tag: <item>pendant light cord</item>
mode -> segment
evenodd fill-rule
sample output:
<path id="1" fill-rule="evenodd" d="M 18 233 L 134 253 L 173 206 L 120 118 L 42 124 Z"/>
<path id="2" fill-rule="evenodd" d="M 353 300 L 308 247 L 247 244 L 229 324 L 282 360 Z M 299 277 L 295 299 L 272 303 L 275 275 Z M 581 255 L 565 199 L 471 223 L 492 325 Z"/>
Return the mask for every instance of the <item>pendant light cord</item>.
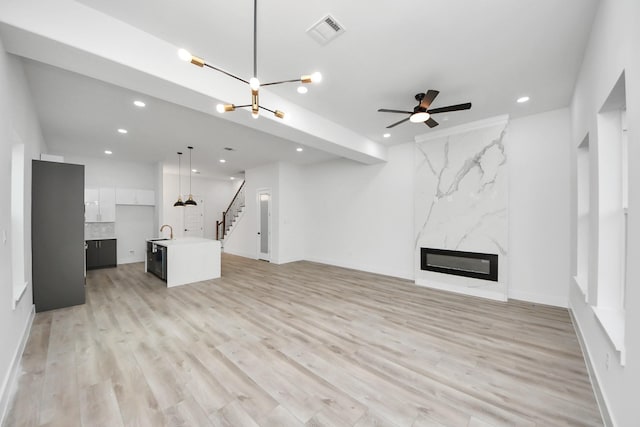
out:
<path id="1" fill-rule="evenodd" d="M 178 172 L 179 178 L 179 199 L 181 196 L 181 157 L 182 153 L 180 152 L 178 152 L 179 158 L 179 174 Z"/>
<path id="2" fill-rule="evenodd" d="M 254 58 L 253 71 L 253 77 L 257 78 L 257 0 L 254 0 L 254 41 L 254 50 L 253 54 Z"/>
<path id="3" fill-rule="evenodd" d="M 192 158 L 191 155 L 193 148 L 194 147 L 190 146 L 187 148 L 191 151 L 189 151 L 190 155 L 190 162 L 189 166 L 190 176 L 189 175 L 190 181 L 190 197 L 192 194 L 192 184 L 191 180 L 192 170 L 192 161 L 191 163 Z"/>

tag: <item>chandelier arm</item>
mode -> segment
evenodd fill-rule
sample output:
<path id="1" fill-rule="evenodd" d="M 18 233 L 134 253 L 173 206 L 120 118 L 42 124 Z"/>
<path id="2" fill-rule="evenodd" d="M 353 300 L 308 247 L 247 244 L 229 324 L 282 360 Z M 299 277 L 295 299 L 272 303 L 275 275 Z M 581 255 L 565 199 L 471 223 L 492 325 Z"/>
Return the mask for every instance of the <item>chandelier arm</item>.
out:
<path id="1" fill-rule="evenodd" d="M 207 67 L 222 73 L 228 76 L 238 80 L 246 84 L 249 84 L 249 82 L 245 80 L 226 71 L 206 63 L 204 65 Z"/>
<path id="2" fill-rule="evenodd" d="M 275 114 L 275 111 L 262 106 L 259 106 L 259 108 L 265 110 L 274 114 Z"/>
<path id="3" fill-rule="evenodd" d="M 294 83 L 299 82 L 301 81 L 299 77 L 298 79 L 294 79 L 288 80 L 279 81 L 267 83 L 261 83 L 260 87 L 261 86 L 266 86 L 282 84 L 287 83 Z"/>
<path id="4" fill-rule="evenodd" d="M 235 109 L 240 108 L 250 107 L 253 105 L 251 104 L 247 104 L 245 105 L 241 105 L 235 106 L 237 108 Z"/>

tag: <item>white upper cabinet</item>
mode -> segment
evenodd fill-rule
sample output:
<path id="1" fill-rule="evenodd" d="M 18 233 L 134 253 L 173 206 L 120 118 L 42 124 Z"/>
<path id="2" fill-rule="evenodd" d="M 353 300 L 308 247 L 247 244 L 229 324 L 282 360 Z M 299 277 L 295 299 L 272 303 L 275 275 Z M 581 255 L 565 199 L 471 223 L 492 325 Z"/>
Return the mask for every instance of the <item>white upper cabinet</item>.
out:
<path id="1" fill-rule="evenodd" d="M 116 204 L 121 205 L 132 205 L 136 204 L 136 189 L 116 188 Z"/>
<path id="2" fill-rule="evenodd" d="M 151 190 L 131 189 L 123 188 L 118 188 L 116 191 L 116 204 L 121 205 L 142 205 L 155 206 L 155 192 Z"/>
<path id="3" fill-rule="evenodd" d="M 149 205 L 154 206 L 155 204 L 155 192 L 152 190 L 137 190 L 137 198 L 138 204 L 145 205 Z"/>
<path id="4" fill-rule="evenodd" d="M 115 189 L 111 188 L 101 188 L 97 189 L 85 189 L 85 222 L 115 222 Z"/>

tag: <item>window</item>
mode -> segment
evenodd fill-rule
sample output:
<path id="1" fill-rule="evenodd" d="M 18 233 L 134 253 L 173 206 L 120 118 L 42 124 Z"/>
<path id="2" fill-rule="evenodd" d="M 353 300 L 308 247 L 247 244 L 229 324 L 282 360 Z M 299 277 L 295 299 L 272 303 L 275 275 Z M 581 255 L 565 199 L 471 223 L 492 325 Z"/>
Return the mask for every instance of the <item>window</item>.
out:
<path id="1" fill-rule="evenodd" d="M 627 236 L 626 215 L 628 183 L 628 165 L 626 123 L 626 100 L 625 77 L 623 72 L 597 116 L 598 135 L 598 262 L 597 293 L 594 310 L 598 319 L 621 356 L 621 363 L 624 363 L 625 302 L 627 250 L 626 245 Z"/>
<path id="2" fill-rule="evenodd" d="M 577 264 L 575 280 L 585 296 L 585 300 L 588 300 L 589 262 L 589 252 L 590 248 L 589 244 L 590 222 L 590 195 L 591 187 L 590 182 L 591 176 L 589 142 L 589 136 L 587 135 L 579 146 L 577 152 L 577 246 L 576 250 L 577 256 Z"/>

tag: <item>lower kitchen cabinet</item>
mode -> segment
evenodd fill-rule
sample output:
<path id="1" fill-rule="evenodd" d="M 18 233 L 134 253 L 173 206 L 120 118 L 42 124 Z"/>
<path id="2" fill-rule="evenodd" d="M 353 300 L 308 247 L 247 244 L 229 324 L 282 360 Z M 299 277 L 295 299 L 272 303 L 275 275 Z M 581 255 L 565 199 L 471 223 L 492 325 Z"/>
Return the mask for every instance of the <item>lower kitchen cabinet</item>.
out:
<path id="1" fill-rule="evenodd" d="M 109 267 L 115 267 L 117 264 L 117 258 L 116 239 L 104 239 L 100 240 L 90 240 L 86 241 L 87 248 L 86 251 L 86 270 Z"/>

